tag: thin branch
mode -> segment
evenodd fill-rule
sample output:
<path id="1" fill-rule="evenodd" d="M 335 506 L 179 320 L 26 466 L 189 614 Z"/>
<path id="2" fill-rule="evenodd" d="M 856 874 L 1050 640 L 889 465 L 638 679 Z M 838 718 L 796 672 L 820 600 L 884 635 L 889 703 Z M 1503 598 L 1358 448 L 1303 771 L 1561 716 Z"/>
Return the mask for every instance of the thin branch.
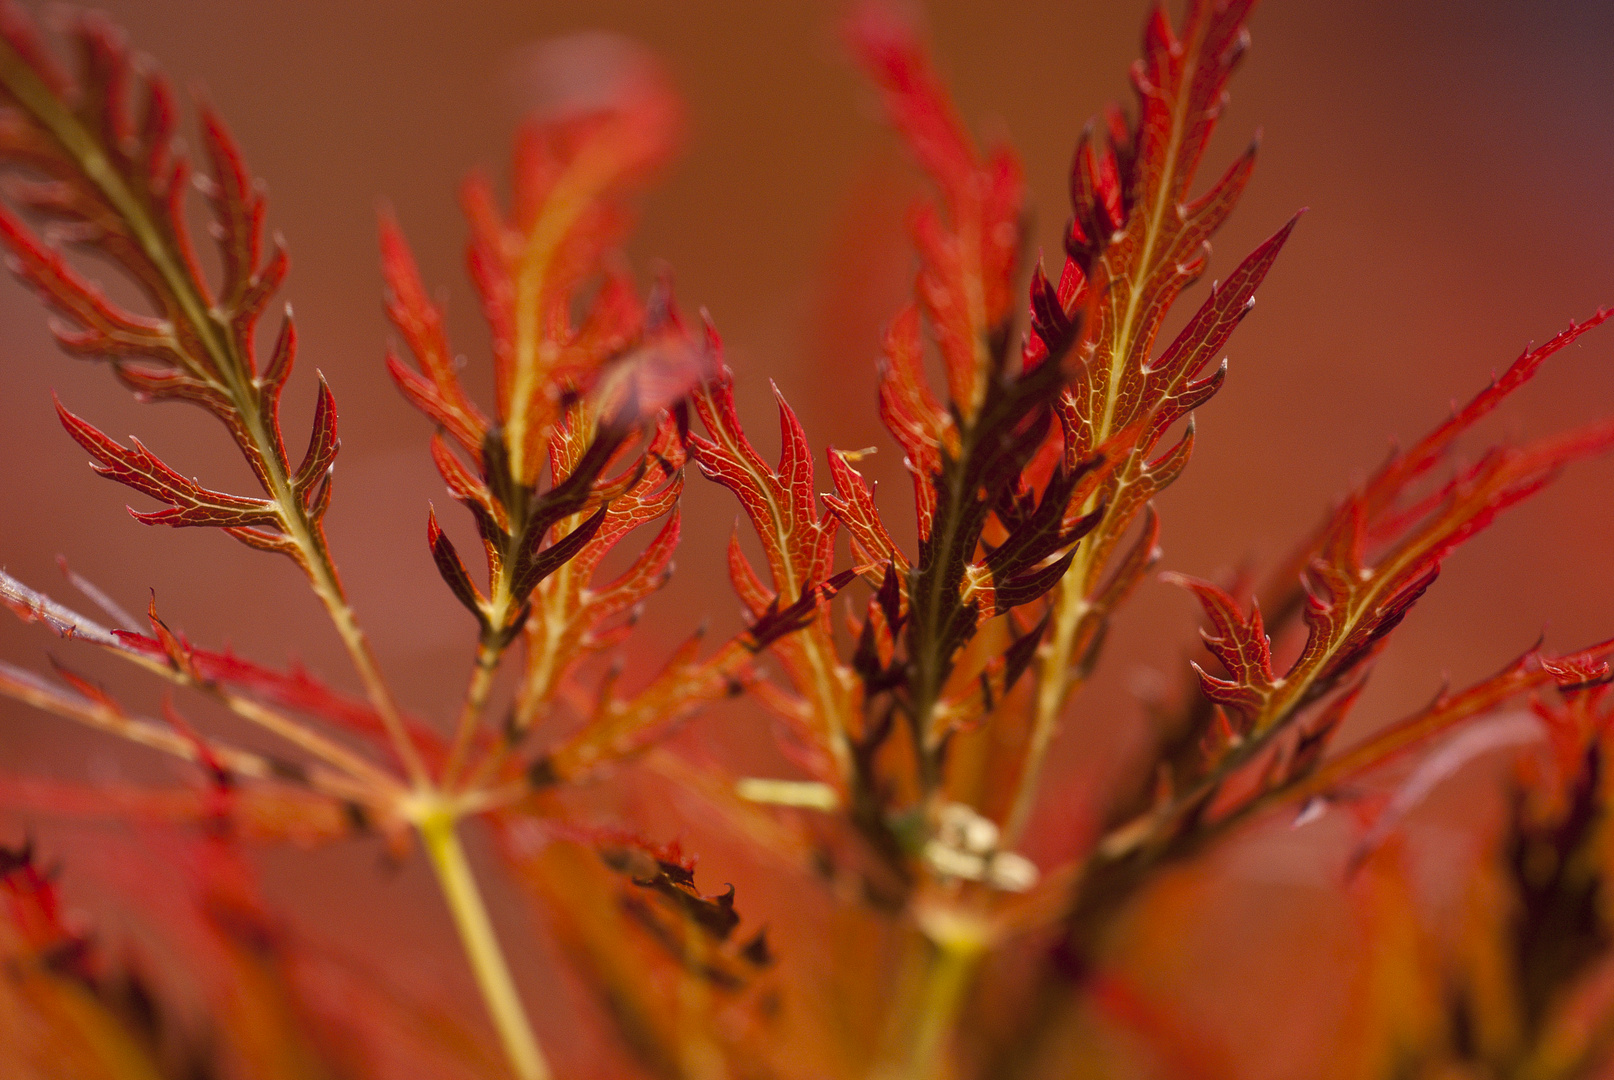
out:
<path id="1" fill-rule="evenodd" d="M 22 107 L 57 141 L 130 229 L 143 254 L 156 269 L 225 383 L 218 388 L 228 397 L 257 453 L 266 486 L 315 592 L 325 606 L 400 757 L 417 786 L 425 786 L 429 778 L 419 753 L 405 730 L 395 698 L 382 677 L 370 646 L 344 595 L 321 528 L 292 486 L 276 440 L 272 437 L 255 386 L 249 381 L 236 341 L 213 311 L 145 206 L 120 175 L 97 140 L 10 44 L 0 39 L 0 82 Z"/>

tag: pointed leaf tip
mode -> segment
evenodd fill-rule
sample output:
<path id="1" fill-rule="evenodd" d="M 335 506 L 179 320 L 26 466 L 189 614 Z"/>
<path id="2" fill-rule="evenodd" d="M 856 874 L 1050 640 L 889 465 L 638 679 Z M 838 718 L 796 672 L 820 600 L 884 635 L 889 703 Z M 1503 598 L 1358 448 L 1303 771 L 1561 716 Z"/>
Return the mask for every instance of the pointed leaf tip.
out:
<path id="1" fill-rule="evenodd" d="M 469 575 L 453 544 L 442 530 L 435 515 L 435 508 L 428 505 L 427 540 L 437 569 L 453 595 L 471 612 L 486 631 L 486 617 L 483 610 L 485 602 Z"/>

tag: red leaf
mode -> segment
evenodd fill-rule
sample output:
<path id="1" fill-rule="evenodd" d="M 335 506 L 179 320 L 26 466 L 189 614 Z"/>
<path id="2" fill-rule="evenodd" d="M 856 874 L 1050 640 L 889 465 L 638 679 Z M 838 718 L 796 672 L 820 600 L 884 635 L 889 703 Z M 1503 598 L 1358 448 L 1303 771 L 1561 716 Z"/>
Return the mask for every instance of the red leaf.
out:
<path id="1" fill-rule="evenodd" d="M 580 328 L 574 327 L 570 310 L 583 283 L 604 271 L 630 219 L 626 200 L 670 157 L 681 127 L 680 106 L 656 67 L 642 59 L 610 74 L 618 77 L 593 98 L 595 107 L 536 119 L 521 132 L 514 170 L 514 210 L 508 221 L 501 216 L 487 181 L 476 177 L 464 186 L 461 198 L 472 227 L 471 269 L 487 319 L 493 328 L 498 411 L 514 476 L 523 484 L 536 484 L 544 445 L 570 394 L 588 393 L 601 370 L 639 330 L 639 313 L 620 290 L 607 289 Z"/>
<path id="2" fill-rule="evenodd" d="M 916 33 L 882 8 L 866 4 L 848 27 L 848 37 L 863 66 L 882 91 L 890 117 L 942 195 L 946 221 L 931 207 L 920 208 L 913 217 L 914 238 L 922 259 L 916 292 L 934 331 L 944 361 L 949 397 L 965 420 L 972 419 L 984 401 L 995 360 L 991 353 L 1005 336 L 1014 305 L 1013 288 L 1020 254 L 1025 183 L 1019 158 L 1005 146 L 981 156 L 963 126 Z"/>
<path id="3" fill-rule="evenodd" d="M 1211 675 L 1194 665 L 1205 693 L 1212 701 L 1238 712 L 1243 720 L 1240 735 L 1250 729 L 1275 686 L 1270 647 L 1258 606 L 1253 606 L 1248 619 L 1243 616 L 1236 601 L 1224 591 L 1211 583 L 1174 573 L 1162 574 L 1162 581 L 1189 589 L 1198 598 L 1213 629 L 1201 632 L 1205 644 L 1227 670 L 1230 678 L 1222 679 Z"/>
<path id="4" fill-rule="evenodd" d="M 217 233 L 224 269 L 224 280 L 220 295 L 220 302 L 232 307 L 239 303 L 254 285 L 261 255 L 261 238 L 265 208 L 261 194 L 255 190 L 238 148 L 217 113 L 209 107 L 201 110 L 203 144 L 212 170 L 212 180 L 208 190 L 219 226 Z"/>
<path id="5" fill-rule="evenodd" d="M 1601 308 L 1588 319 L 1570 326 L 1541 346 L 1523 351 L 1501 376 L 1493 378 L 1491 384 L 1477 394 L 1462 408 L 1404 453 L 1393 456 L 1361 489 L 1361 497 L 1370 516 L 1375 516 L 1401 499 L 1409 485 L 1441 460 L 1457 438 L 1533 377 L 1544 361 L 1614 315 L 1614 309 Z"/>
<path id="6" fill-rule="evenodd" d="M 1606 420 L 1522 447 L 1494 449 L 1443 487 L 1440 500 L 1418 519 L 1410 520 L 1383 553 L 1368 553 L 1366 543 L 1371 500 L 1380 501 L 1375 482 L 1346 500 L 1325 531 L 1308 574 L 1310 593 L 1305 613 L 1311 629 L 1305 651 L 1286 678 L 1285 705 L 1316 683 L 1334 681 L 1375 651 L 1437 575 L 1445 557 L 1492 522 L 1498 514 L 1550 484 L 1564 465 L 1614 448 L 1614 420 Z"/>
<path id="7" fill-rule="evenodd" d="M 479 464 L 483 441 L 490 426 L 488 420 L 463 391 L 442 323 L 441 311 L 427 297 L 413 257 L 394 218 L 383 213 L 380 225 L 383 275 L 388 289 L 387 313 L 405 340 L 425 374 L 424 381 L 389 354 L 387 364 L 396 382 L 413 403 L 446 429 Z"/>
<path id="8" fill-rule="evenodd" d="M 1221 371 L 1198 383 L 1192 381 L 1225 345 L 1238 324 L 1253 309 L 1255 292 L 1298 222 L 1298 213 L 1279 231 L 1252 251 L 1225 281 L 1213 287 L 1211 294 L 1165 352 L 1145 370 L 1145 396 L 1160 403 L 1141 444 L 1150 449 L 1171 423 L 1202 403 L 1221 386 Z"/>
<path id="9" fill-rule="evenodd" d="M 180 475 L 151 454 L 137 439 L 131 439 L 133 450 L 126 449 L 57 403 L 57 413 L 68 433 L 100 463 L 93 470 L 170 505 L 171 509 L 146 513 L 131 511 L 132 516 L 146 524 L 166 524 L 180 527 L 197 526 L 232 528 L 264 526 L 280 529 L 281 521 L 277 508 L 270 501 L 234 496 L 206 489 Z"/>
<path id="10" fill-rule="evenodd" d="M 693 398 L 695 408 L 712 438 L 689 435 L 691 454 L 706 477 L 727 487 L 739 499 L 764 547 L 776 594 L 794 598 L 805 588 L 829 576 L 834 547 L 835 518 L 816 513 L 811 450 L 797 417 L 775 388 L 781 427 L 781 452 L 777 469 L 767 466 L 745 435 L 734 407 L 732 374 L 724 367 L 717 378 Z"/>
<path id="11" fill-rule="evenodd" d="M 1608 659 L 1614 655 L 1614 641 L 1606 641 L 1572 654 L 1549 658 L 1535 647 L 1496 674 L 1454 694 L 1443 690 L 1429 706 L 1385 727 L 1323 765 L 1316 772 L 1283 791 L 1285 797 L 1304 799 L 1353 783 L 1364 774 L 1398 758 L 1402 754 L 1471 719 L 1490 714 L 1506 702 L 1536 688 L 1561 683 L 1566 673 L 1574 673 L 1571 677 L 1590 672 L 1606 672 Z"/>
<path id="12" fill-rule="evenodd" d="M 823 494 L 823 501 L 852 537 L 856 557 L 872 574 L 883 575 L 887 564 L 894 565 L 898 572 L 898 581 L 905 590 L 910 562 L 891 537 L 880 517 L 874 501 L 874 491 L 865 482 L 861 474 L 850 465 L 848 455 L 830 448 L 826 456 L 838 495 Z"/>
<path id="13" fill-rule="evenodd" d="M 434 509 L 428 512 L 427 537 L 434 561 L 441 576 L 454 595 L 480 622 L 485 624 L 486 618 L 483 608 L 485 602 L 480 592 L 471 581 L 469 575 L 451 542 L 438 525 Z"/>
<path id="14" fill-rule="evenodd" d="M 880 370 L 879 409 L 882 422 L 905 452 L 904 464 L 913 478 L 919 540 L 930 537 L 936 506 L 935 478 L 940 474 L 943 453 L 957 455 L 959 439 L 954 421 L 935 399 L 924 377 L 918 309 L 909 305 L 901 311 L 885 333 Z"/>
<path id="15" fill-rule="evenodd" d="M 293 476 L 293 488 L 307 503 L 311 491 L 319 484 L 328 481 L 340 444 L 337 434 L 337 417 L 334 399 L 325 380 L 321 375 L 309 444 L 303 460 Z"/>
<path id="16" fill-rule="evenodd" d="M 97 287 L 73 269 L 61 253 L 44 245 L 7 209 L 0 205 L 0 237 L 13 253 L 12 271 L 59 313 L 71 320 L 71 325 L 55 324 L 52 329 L 63 348 L 80 355 L 143 358 L 178 366 L 184 360 L 169 326 L 164 320 L 138 315 L 113 306 Z"/>
<path id="17" fill-rule="evenodd" d="M 66 319 L 57 336 L 67 350 L 108 360 L 118 378 L 144 400 L 179 399 L 204 407 L 222 421 L 268 494 L 285 495 L 287 457 L 278 419 L 279 397 L 291 364 L 294 337 L 287 321 L 261 379 L 256 354 L 256 325 L 289 265 L 279 244 L 264 258 L 264 201 L 218 115 L 202 109 L 201 139 L 213 176 L 196 180 L 212 205 L 211 229 L 219 242 L 222 282 L 211 288 L 190 243 L 186 199 L 192 185 L 190 166 L 178 151 L 175 106 L 167 82 L 134 62 L 124 38 L 99 16 L 80 16 L 71 25 L 79 62 L 75 80 L 63 77 L 49 61 L 25 17 L 8 3 L 4 18 L 9 61 L 2 76 L 10 105 L 0 128 L 0 164 L 49 178 L 8 188 L 11 203 L 48 220 L 72 242 L 120 268 L 143 293 L 154 314 L 137 314 L 110 302 L 7 209 L 0 209 L 0 240 L 14 252 L 16 270 Z M 137 443 L 133 453 L 70 423 L 70 431 L 102 459 L 102 471 L 168 503 L 173 509 L 135 516 L 149 523 L 220 527 L 251 546 L 285 552 L 307 566 L 323 542 L 317 523 L 332 493 L 329 481 L 310 476 L 297 489 L 304 502 L 279 504 L 206 491 L 156 461 Z M 333 430 L 314 433 L 315 459 L 332 452 Z M 138 124 L 131 121 L 135 104 L 142 106 Z M 283 531 L 280 518 L 299 518 Z"/>

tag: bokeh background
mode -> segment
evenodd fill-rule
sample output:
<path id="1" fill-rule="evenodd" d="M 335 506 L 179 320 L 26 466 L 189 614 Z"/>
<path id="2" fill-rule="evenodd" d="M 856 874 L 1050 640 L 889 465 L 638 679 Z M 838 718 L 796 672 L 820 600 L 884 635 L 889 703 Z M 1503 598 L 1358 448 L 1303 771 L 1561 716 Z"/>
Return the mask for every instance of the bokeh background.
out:
<path id="1" fill-rule="evenodd" d="M 532 42 L 591 29 L 626 34 L 660 55 L 689 104 L 688 149 L 649 198 L 631 252 L 642 279 L 668 265 L 686 308 L 706 307 L 725 336 L 744 414 L 763 447 L 776 446 L 767 380 L 778 382 L 818 446 L 882 447 L 871 465 L 899 519 L 909 500 L 896 453 L 873 417 L 876 336 L 911 284 L 902 213 L 919 185 L 836 41 L 837 3 L 429 2 L 119 0 L 103 6 L 175 78 L 219 107 L 269 191 L 270 220 L 293 254 L 288 290 L 304 345 L 287 404 L 288 443 L 303 438 L 317 366 L 339 400 L 343 444 L 329 529 L 346 581 L 388 673 L 412 710 L 445 717 L 462 689 L 473 627 L 433 573 L 422 535 L 427 500 L 448 501 L 424 451 L 428 427 L 389 386 L 375 240 L 377 207 L 392 206 L 448 306 L 450 334 L 485 387 L 486 336 L 462 273 L 464 234 L 454 186 L 472 168 L 503 174 L 511 133 L 536 92 L 522 60 Z M 1395 438 L 1414 439 L 1520 351 L 1614 298 L 1614 10 L 1605 0 L 1269 0 L 1252 21 L 1253 42 L 1206 170 L 1217 172 L 1260 126 L 1263 157 L 1242 206 L 1217 241 L 1210 276 L 1224 272 L 1301 205 L 1311 208 L 1232 343 L 1227 388 L 1201 412 L 1195 462 L 1163 500 L 1165 567 L 1208 576 L 1278 557 Z M 57 555 L 137 610 L 154 589 L 167 619 L 195 638 L 277 664 L 295 656 L 336 683 L 350 683 L 338 644 L 292 568 L 209 533 L 146 529 L 124 514 L 125 491 L 93 476 L 50 412 L 50 392 L 117 437 L 136 431 L 158 454 L 215 487 L 248 481 L 209 422 L 174 406 L 138 407 L 100 370 L 57 354 L 34 299 L 8 281 L 0 289 L 0 560 L 14 575 L 58 590 Z M 1614 634 L 1614 461 L 1583 465 L 1458 554 L 1377 667 L 1356 731 L 1423 703 L 1447 673 L 1457 685 L 1493 671 L 1538 639 L 1565 649 Z M 1124 67 L 1136 53 L 1144 3 L 1025 0 L 1011 4 L 929 2 L 922 13 L 964 115 L 980 134 L 1010 139 L 1024 153 L 1042 244 L 1056 261 L 1070 150 L 1084 122 L 1110 98 L 1130 98 Z M 328 852 L 268 857 L 271 887 L 332 934 L 373 931 L 375 898 L 387 894 L 393 967 L 450 987 L 465 982 L 423 875 Z M 1197 620 L 1187 596 L 1151 581 L 1116 622 L 1105 678 L 1080 702 L 1057 751 L 1068 791 L 1110 759 L 1142 720 L 1129 688 L 1179 675 Z M 1226 903 L 1201 917 L 1231 949 L 1263 908 L 1267 939 L 1304 947 L 1322 971 L 1342 916 L 1311 900 L 1333 887 L 1339 851 L 1280 840 L 1229 866 Z M 709 614 L 719 630 L 739 625 L 721 561 L 735 509 L 727 493 L 691 474 L 677 575 L 638 632 L 642 670 Z M 1614 411 L 1614 330 L 1601 330 L 1561 356 L 1484 431 L 1489 437 L 1540 435 Z M 168 767 L 0 701 L 0 760 L 6 770 L 83 778 L 167 777 Z M 1293 1020 L 1249 1075 L 1285 1075 L 1285 1045 L 1326 1036 L 1327 1012 L 1293 1005 L 1284 980 L 1300 979 L 1281 949 L 1251 967 L 1252 1011 Z M 682 737 L 765 748 L 755 715 L 731 708 Z M 7 620 L 0 624 L 0 657 L 34 666 L 61 646 Z M 0 843 L 48 826 L 4 819 Z M 1059 797 L 1046 808 L 1044 832 L 1058 834 Z M 1220 955 L 1190 942 L 1181 957 Z"/>

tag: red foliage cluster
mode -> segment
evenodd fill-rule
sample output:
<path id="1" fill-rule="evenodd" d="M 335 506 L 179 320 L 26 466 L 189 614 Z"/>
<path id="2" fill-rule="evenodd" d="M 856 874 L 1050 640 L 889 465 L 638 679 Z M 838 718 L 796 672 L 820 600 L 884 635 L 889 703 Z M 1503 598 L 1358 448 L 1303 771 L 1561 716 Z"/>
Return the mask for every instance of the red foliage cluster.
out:
<path id="1" fill-rule="evenodd" d="M 105 787 L 0 777 L 7 809 L 140 823 L 185 871 L 169 895 L 129 882 L 210 991 L 208 1025 L 173 1024 L 147 979 L 63 919 L 55 886 L 28 850 L 0 851 L 0 1057 L 22 1077 L 495 1075 L 502 1066 L 453 1023 L 294 936 L 257 897 L 244 845 L 380 834 L 398 859 L 418 844 L 431 861 L 513 1076 L 550 1076 L 543 1043 L 581 1074 L 582 1046 L 607 1046 L 590 1076 L 1062 1076 L 1095 1054 L 1074 1031 L 1088 1011 L 1157 1041 L 1164 1058 L 1192 1062 L 1194 1038 L 1106 967 L 1111 931 L 1150 885 L 1267 809 L 1311 816 L 1347 798 L 1367 817 L 1353 865 L 1370 876 L 1369 917 L 1388 929 L 1417 921 L 1388 857 L 1397 824 L 1432 785 L 1481 749 L 1527 743 L 1507 705 L 1527 696 L 1546 751 L 1522 750 L 1489 902 L 1452 956 L 1383 950 L 1383 977 L 1424 988 L 1427 1009 L 1363 1027 L 1360 1075 L 1586 1076 L 1611 1045 L 1608 780 L 1610 642 L 1557 658 L 1539 651 L 1342 751 L 1333 743 L 1381 652 L 1454 549 L 1576 461 L 1614 446 L 1614 420 L 1487 454 L 1431 484 L 1456 441 L 1608 310 L 1530 350 L 1450 418 L 1357 486 L 1256 590 L 1167 575 L 1198 597 L 1208 622 L 1197 693 L 1158 723 L 1145 767 L 1114 781 L 1093 843 L 1043 867 L 1016 850 L 1035 809 L 1050 741 L 1101 657 L 1107 623 L 1160 556 L 1153 498 L 1182 474 L 1195 445 L 1193 414 L 1223 387 L 1218 358 L 1298 221 L 1292 218 L 1212 288 L 1170 343 L 1157 338 L 1251 176 L 1254 146 L 1199 195 L 1194 181 L 1247 39 L 1250 0 L 1193 0 L 1180 27 L 1157 8 L 1147 23 L 1132 115 L 1115 106 L 1081 136 L 1070 177 L 1072 212 L 1057 283 L 1039 265 L 1024 284 L 1026 182 L 1013 149 L 976 146 L 911 28 L 872 7 L 849 23 L 848 39 L 936 193 L 910 218 L 918 263 L 913 302 L 891 318 L 879 371 L 878 413 L 913 479 L 916 549 L 899 545 L 853 453 L 827 450 L 830 494 L 817 490 L 810 438 L 780 395 L 781 457 L 771 465 L 745 435 L 716 327 L 685 319 L 664 280 L 641 296 L 621 252 L 636 195 L 675 148 L 681 110 L 657 72 L 634 71 L 610 100 L 531 122 L 518 140 L 508 214 L 481 177 L 464 186 L 471 275 L 492 333 L 493 406 L 473 400 L 398 223 L 380 223 L 388 313 L 413 359 L 386 358 L 398 390 L 433 424 L 430 457 L 481 538 L 485 565 L 470 569 L 429 508 L 426 540 L 437 572 L 475 621 L 475 652 L 460 713 L 444 726 L 399 709 L 344 593 L 323 530 L 339 452 L 335 397 L 321 378 L 307 451 L 293 467 L 278 417 L 296 346 L 289 312 L 266 362 L 257 357 L 257 323 L 288 269 L 284 251 L 263 252 L 264 202 L 219 118 L 202 112 L 207 194 L 222 273 L 211 283 L 190 244 L 172 95 L 97 18 L 76 22 L 77 72 L 66 74 L 21 9 L 0 0 L 0 162 L 11 174 L 0 225 L 16 274 L 56 312 L 63 348 L 102 361 L 142 400 L 188 400 L 220 418 L 262 489 L 246 496 L 208 490 L 134 441 L 127 448 L 58 404 L 61 421 L 103 474 L 162 504 L 143 524 L 217 528 L 251 546 L 291 555 L 328 611 L 367 693 L 353 700 L 311 678 L 194 645 L 150 609 L 142 627 L 79 581 L 117 626 L 108 628 L 1 574 L 0 599 L 20 617 L 116 656 L 276 737 L 273 753 L 233 745 L 197 728 L 168 697 L 160 719 L 134 715 L 104 688 L 58 663 L 55 681 L 0 663 L 0 693 L 195 764 L 193 789 Z M 592 686 L 590 658 L 625 647 L 640 608 L 671 574 L 686 461 L 735 495 L 764 560 L 754 564 L 737 530 L 727 564 L 750 625 L 714 649 L 693 638 L 642 689 L 620 690 L 614 665 Z M 592 811 L 590 789 L 610 767 L 701 807 L 786 886 L 740 911 L 733 888 L 706 893 L 680 849 L 617 830 Z M 577 1016 L 528 1017 L 458 837 L 467 820 L 487 827 L 510 879 L 539 909 L 582 1001 Z M 667 731 L 718 698 L 745 694 L 770 713 L 795 777 L 745 777 L 656 748 Z M 147 311 L 115 305 L 68 257 L 73 248 L 102 256 L 140 289 Z M 1434 744 L 1399 791 L 1373 798 L 1381 765 Z"/>

